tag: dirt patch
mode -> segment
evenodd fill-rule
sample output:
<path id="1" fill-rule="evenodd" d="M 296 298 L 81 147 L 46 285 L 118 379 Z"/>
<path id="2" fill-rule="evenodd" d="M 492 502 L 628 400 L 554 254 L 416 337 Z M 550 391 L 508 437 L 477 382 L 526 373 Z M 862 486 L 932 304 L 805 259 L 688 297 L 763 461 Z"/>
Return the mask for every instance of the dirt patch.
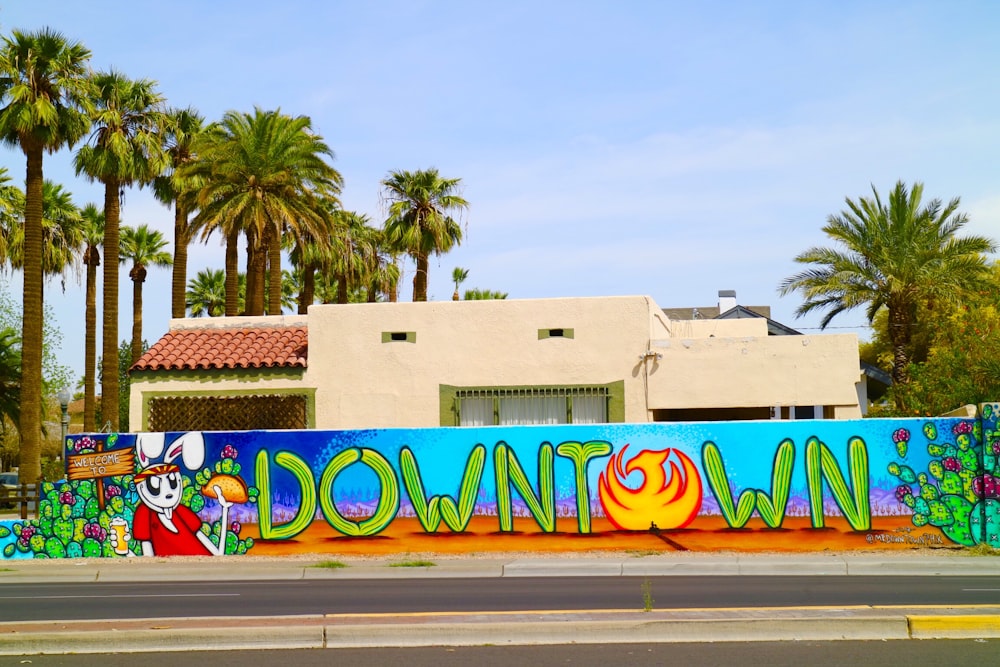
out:
<path id="1" fill-rule="evenodd" d="M 500 533 L 496 517 L 473 517 L 467 531 L 455 534 L 443 526 L 437 533 L 426 533 L 415 518 L 398 517 L 379 535 L 364 537 L 347 537 L 336 531 L 324 521 L 317 521 L 293 539 L 277 541 L 260 540 L 256 525 L 244 525 L 240 537 L 254 537 L 253 556 L 284 556 L 298 554 L 324 554 L 350 556 L 377 556 L 420 553 L 445 555 L 506 554 L 518 553 L 567 555 L 600 552 L 623 552 L 635 555 L 693 552 L 763 552 L 780 553 L 882 551 L 904 552 L 932 548 L 958 548 L 943 540 L 938 530 L 914 528 L 907 517 L 876 517 L 877 530 L 856 533 L 841 517 L 829 517 L 824 528 L 813 528 L 808 517 L 787 517 L 781 529 L 770 529 L 758 520 L 751 520 L 744 529 L 730 529 L 722 517 L 698 517 L 689 529 L 663 531 L 617 531 L 606 519 L 594 518 L 590 534 L 579 534 L 573 520 L 560 520 L 555 533 L 543 533 L 531 518 L 516 518 L 513 532 Z"/>

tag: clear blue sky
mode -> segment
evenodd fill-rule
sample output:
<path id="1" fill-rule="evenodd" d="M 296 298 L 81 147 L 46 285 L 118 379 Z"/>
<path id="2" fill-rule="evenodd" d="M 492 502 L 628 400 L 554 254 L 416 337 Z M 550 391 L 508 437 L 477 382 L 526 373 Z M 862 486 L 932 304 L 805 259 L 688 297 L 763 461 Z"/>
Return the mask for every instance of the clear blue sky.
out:
<path id="1" fill-rule="evenodd" d="M 251 111 L 255 105 L 308 116 L 338 156 L 335 165 L 345 177 L 344 206 L 380 221 L 379 182 L 389 170 L 437 167 L 445 177 L 461 177 L 470 207 L 463 246 L 431 263 L 430 298 L 450 299 L 453 266 L 471 270 L 464 286 L 506 291 L 513 298 L 649 294 L 663 307 L 714 305 L 719 289 L 734 289 L 743 305 L 771 305 L 774 319 L 809 331 L 819 318 L 795 319 L 798 296 L 778 298 L 777 284 L 799 269 L 792 257 L 825 239 L 820 226 L 850 198 L 888 189 L 899 179 L 925 182 L 927 197 L 961 197 L 971 232 L 1000 237 L 1000 93 L 1000 6 L 993 2 L 607 2 L 571 1 L 444 2 L 194 1 L 15 0 L 0 6 L 0 31 L 52 27 L 92 49 L 94 69 L 115 68 L 130 76 L 155 79 L 171 106 L 193 106 L 212 121 L 228 110 Z M 61 360 L 83 375 L 83 289 L 73 278 L 62 296 L 56 282 L 46 292 L 65 338 Z M 146 285 L 145 336 L 152 343 L 168 329 L 169 270 L 151 269 Z M 172 239 L 172 214 L 143 190 L 127 191 L 122 222 L 154 225 Z M 79 204 L 102 202 L 102 189 L 72 174 L 69 150 L 46 158 L 45 177 L 65 185 Z M 221 244 L 193 245 L 189 278 L 199 269 L 224 265 Z M 120 339 L 130 336 L 131 283 L 122 271 Z M 0 147 L 0 164 L 22 181 L 25 161 L 20 153 Z M 838 316 L 833 327 L 864 324 L 862 311 Z M 19 278 L 0 277 L 20 301 Z M 410 298 L 411 265 L 400 297 Z"/>

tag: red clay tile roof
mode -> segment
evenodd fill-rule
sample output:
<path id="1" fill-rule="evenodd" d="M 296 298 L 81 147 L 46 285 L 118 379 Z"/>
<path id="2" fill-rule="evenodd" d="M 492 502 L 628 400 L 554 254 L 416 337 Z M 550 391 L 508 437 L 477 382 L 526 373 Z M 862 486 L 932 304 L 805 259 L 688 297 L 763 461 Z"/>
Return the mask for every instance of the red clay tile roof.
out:
<path id="1" fill-rule="evenodd" d="M 303 326 L 290 327 L 230 328 L 203 328 L 171 330 L 158 341 L 133 365 L 131 370 L 182 370 L 284 367 L 307 367 L 308 345 L 307 328 Z"/>

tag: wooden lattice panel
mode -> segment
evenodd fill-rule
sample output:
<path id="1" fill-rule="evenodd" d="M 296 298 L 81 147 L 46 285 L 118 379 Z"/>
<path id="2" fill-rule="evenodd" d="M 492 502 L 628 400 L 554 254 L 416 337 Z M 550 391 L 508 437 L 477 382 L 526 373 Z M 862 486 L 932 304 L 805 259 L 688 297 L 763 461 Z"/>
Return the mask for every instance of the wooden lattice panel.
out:
<path id="1" fill-rule="evenodd" d="M 302 395 L 244 395 L 240 396 L 214 396 L 153 398 L 150 403 L 149 431 L 217 431 L 271 429 L 303 429 L 307 427 L 306 415 L 307 399 Z"/>

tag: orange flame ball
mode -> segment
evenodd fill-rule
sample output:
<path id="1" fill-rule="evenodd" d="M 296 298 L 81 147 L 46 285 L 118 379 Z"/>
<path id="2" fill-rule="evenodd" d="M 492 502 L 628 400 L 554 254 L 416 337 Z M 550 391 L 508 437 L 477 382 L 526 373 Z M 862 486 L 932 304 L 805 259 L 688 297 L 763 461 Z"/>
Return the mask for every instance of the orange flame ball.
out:
<path id="1" fill-rule="evenodd" d="M 621 468 L 627 446 L 609 459 L 607 469 L 599 476 L 599 497 L 606 516 L 620 530 L 648 530 L 653 524 L 662 529 L 682 528 L 692 521 L 700 509 L 702 498 L 702 484 L 698 470 L 692 460 L 681 451 L 669 448 L 661 451 L 643 450 L 633 457 Z M 624 482 L 628 475 L 636 470 L 641 471 L 643 478 L 642 484 L 634 489 L 625 486 Z M 665 466 L 672 455 L 680 463 L 683 473 L 674 460 L 669 460 L 670 477 L 668 482 Z"/>

